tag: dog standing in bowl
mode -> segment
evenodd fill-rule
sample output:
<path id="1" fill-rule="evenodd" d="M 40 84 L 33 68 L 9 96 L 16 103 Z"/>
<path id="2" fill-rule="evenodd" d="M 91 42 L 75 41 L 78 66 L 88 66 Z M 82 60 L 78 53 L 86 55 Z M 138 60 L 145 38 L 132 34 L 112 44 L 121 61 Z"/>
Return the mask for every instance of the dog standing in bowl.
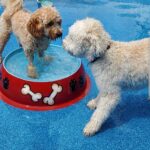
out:
<path id="1" fill-rule="evenodd" d="M 69 33 L 65 39 L 64 38 L 63 44 L 64 48 L 71 54 L 75 56 L 84 57 L 88 59 L 98 87 L 100 90 L 100 92 L 96 98 L 88 102 L 87 106 L 91 109 L 95 109 L 95 110 L 89 122 L 85 127 L 83 132 L 87 136 L 93 135 L 100 130 L 101 127 L 104 122 L 109 116 L 111 112 L 117 105 L 120 99 L 120 92 L 122 83 L 126 84 L 135 85 L 139 82 L 148 81 L 148 65 L 150 49 L 150 38 L 146 38 L 141 40 L 126 42 L 113 41 L 108 33 L 104 29 L 101 23 L 93 18 L 88 18 L 83 20 L 78 21 L 71 26 L 69 30 Z"/>
<path id="2" fill-rule="evenodd" d="M 44 56 L 44 51 L 48 48 L 50 40 L 54 40 L 62 36 L 61 21 L 62 23 L 61 18 L 57 10 L 53 7 L 47 6 L 49 7 L 43 7 L 37 10 L 33 13 L 32 14 L 29 12 L 23 9 L 23 0 L 1 0 L 1 2 L 5 8 L 4 13 L 5 14 L 3 18 L 2 20 L 1 18 L 1 24 L 5 24 L 8 22 L 9 23 L 8 28 L 2 28 L 0 29 L 4 31 L 1 33 L 6 33 L 6 35 L 1 37 L 0 43 L 2 43 L 2 45 L 0 51 L 0 57 L 1 57 L 4 44 L 1 41 L 3 41 L 6 43 L 7 39 L 6 40 L 7 36 L 9 38 L 10 31 L 13 31 L 13 32 L 17 37 L 24 50 L 25 54 L 28 59 L 29 64 L 28 67 L 28 76 L 32 78 L 37 78 L 37 73 L 36 68 L 33 63 L 35 50 L 36 52 L 37 50 L 39 57 L 44 57 L 42 58 L 48 59 L 48 57 Z M 11 25 L 11 30 L 10 29 L 9 25 L 10 27 Z M 7 18 L 7 22 L 6 19 L 5 18 Z M 5 38 L 4 40 L 2 39 Z"/>

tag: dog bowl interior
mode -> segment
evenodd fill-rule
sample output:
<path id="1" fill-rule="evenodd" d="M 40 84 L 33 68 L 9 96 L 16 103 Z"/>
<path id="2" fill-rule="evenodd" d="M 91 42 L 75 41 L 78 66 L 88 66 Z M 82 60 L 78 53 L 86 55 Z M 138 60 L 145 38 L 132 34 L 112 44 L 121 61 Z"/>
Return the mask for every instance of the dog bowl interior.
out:
<path id="1" fill-rule="evenodd" d="M 34 63 L 37 69 L 38 74 L 38 78 L 37 79 L 33 79 L 27 76 L 27 69 L 28 61 L 22 49 L 15 51 L 9 55 L 8 56 L 4 61 L 4 66 L 7 71 L 14 76 L 15 76 L 24 80 L 26 80 L 38 82 L 43 82 L 59 80 L 67 77 L 71 75 L 78 70 L 81 64 L 81 60 L 78 58 L 73 57 L 71 56 L 60 47 L 56 46 L 50 46 L 46 52 L 45 51 L 46 55 L 50 56 L 50 61 L 47 62 L 45 61 L 41 58 L 40 59 L 36 53 L 35 56 Z"/>

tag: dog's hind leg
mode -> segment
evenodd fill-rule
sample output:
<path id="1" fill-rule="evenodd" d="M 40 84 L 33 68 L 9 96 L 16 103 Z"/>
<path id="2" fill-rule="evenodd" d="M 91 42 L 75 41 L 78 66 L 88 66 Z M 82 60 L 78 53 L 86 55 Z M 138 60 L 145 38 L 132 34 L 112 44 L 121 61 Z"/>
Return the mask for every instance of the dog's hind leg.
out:
<path id="1" fill-rule="evenodd" d="M 0 63 L 2 63 L 2 53 L 4 48 L 6 44 L 9 39 L 11 32 L 11 28 L 10 23 L 4 16 L 4 12 L 1 17 L 0 15 Z"/>
<path id="2" fill-rule="evenodd" d="M 91 118 L 89 122 L 84 129 L 84 131 L 83 131 L 85 136 L 89 136 L 93 135 L 97 132 L 98 132 L 101 127 L 103 123 L 109 116 L 112 110 L 115 108 L 119 101 L 120 97 L 120 91 L 118 91 L 118 87 L 117 88 L 115 87 L 111 87 L 117 89 L 117 90 L 112 93 L 108 91 L 107 90 L 107 95 L 106 93 L 104 94 L 102 93 L 97 105 L 97 107 Z"/>

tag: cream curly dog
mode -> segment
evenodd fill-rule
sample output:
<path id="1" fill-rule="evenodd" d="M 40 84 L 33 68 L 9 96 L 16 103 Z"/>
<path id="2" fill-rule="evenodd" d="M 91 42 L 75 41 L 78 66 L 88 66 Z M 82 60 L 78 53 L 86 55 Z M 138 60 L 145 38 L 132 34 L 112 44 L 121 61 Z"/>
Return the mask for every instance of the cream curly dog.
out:
<path id="1" fill-rule="evenodd" d="M 0 56 L 1 54 L 5 44 L 10 33 L 10 25 L 13 32 L 17 37 L 24 50 L 25 54 L 28 59 L 29 63 L 28 68 L 28 76 L 32 78 L 37 78 L 38 74 L 37 76 L 36 68 L 33 63 L 34 55 L 35 51 L 37 51 L 39 55 L 39 57 L 44 57 L 44 51 L 48 48 L 49 44 L 49 40 L 54 40 L 57 38 L 62 36 L 61 21 L 62 23 L 61 18 L 57 10 L 53 7 L 44 7 L 37 10 L 32 14 L 29 12 L 23 9 L 23 0 L 1 0 L 1 3 L 5 6 L 5 10 L 2 16 L 0 21 L 1 25 L 0 26 L 4 26 L 3 28 L 1 27 L 2 32 L 0 33 L 1 37 L 0 44 L 1 42 L 0 49 Z M 44 58 L 48 59 L 48 56 Z"/>
<path id="2" fill-rule="evenodd" d="M 104 122 L 109 116 L 111 112 L 117 105 L 120 99 L 120 92 L 122 83 L 134 85 L 140 81 L 148 80 L 148 64 L 150 49 L 150 38 L 146 38 L 141 40 L 136 41 L 126 42 L 113 41 L 108 33 L 104 29 L 101 23 L 97 20 L 90 18 L 78 21 L 70 27 L 68 36 L 64 39 L 63 44 L 65 49 L 72 55 L 82 57 L 86 57 L 89 61 L 90 66 L 94 75 L 98 87 L 99 87 L 100 91 L 99 95 L 94 99 L 88 102 L 87 106 L 92 109 L 96 109 L 93 114 L 89 122 L 84 129 L 84 133 L 87 137 L 93 135 L 100 130 L 101 127 Z"/>

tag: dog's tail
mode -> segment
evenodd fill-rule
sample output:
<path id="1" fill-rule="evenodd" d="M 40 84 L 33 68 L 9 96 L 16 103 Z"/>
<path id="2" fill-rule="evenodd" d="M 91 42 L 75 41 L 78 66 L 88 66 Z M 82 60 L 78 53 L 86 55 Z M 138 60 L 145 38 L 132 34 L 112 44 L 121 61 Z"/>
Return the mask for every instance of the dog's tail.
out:
<path id="1" fill-rule="evenodd" d="M 2 52 L 6 44 L 9 39 L 11 32 L 11 18 L 15 13 L 23 8 L 23 0 L 0 0 L 0 4 L 4 7 L 4 11 L 0 17 L 0 64 L 2 61 Z"/>
<path id="2" fill-rule="evenodd" d="M 7 2 L 9 1 L 7 0 L 0 0 L 0 4 L 5 7 Z"/>
<path id="3" fill-rule="evenodd" d="M 10 19 L 15 13 L 23 8 L 23 0 L 0 0 L 0 4 L 4 7 L 5 11 L 4 9 L 5 14 L 5 18 L 8 19 Z"/>

